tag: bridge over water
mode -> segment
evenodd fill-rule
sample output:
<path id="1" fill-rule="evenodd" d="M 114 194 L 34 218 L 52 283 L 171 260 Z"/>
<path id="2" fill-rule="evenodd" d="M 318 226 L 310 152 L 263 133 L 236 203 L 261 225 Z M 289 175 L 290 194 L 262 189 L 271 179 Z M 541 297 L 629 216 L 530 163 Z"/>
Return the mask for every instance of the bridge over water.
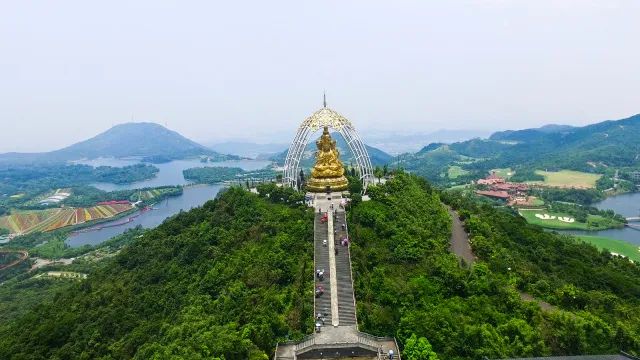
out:
<path id="1" fill-rule="evenodd" d="M 353 287 L 353 277 L 348 244 L 343 244 L 342 240 L 349 237 L 345 211 L 339 205 L 342 200 L 341 192 L 328 195 L 318 193 L 314 202 L 315 213 L 314 226 L 314 270 L 325 270 L 322 279 L 314 273 L 315 288 L 322 287 L 324 293 L 314 298 L 314 319 L 319 326 L 315 333 L 309 335 L 299 342 L 286 342 L 277 344 L 275 360 L 318 359 L 388 359 L 389 349 L 395 354 L 394 359 L 400 359 L 397 343 L 394 338 L 373 336 L 359 331 L 357 323 L 356 304 Z"/>

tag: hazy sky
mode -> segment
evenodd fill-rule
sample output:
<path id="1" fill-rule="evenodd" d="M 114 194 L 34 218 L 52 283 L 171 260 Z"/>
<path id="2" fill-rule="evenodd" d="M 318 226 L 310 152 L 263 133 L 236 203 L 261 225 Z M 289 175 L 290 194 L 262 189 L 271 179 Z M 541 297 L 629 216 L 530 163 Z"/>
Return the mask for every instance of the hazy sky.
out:
<path id="1" fill-rule="evenodd" d="M 122 121 L 156 121 L 200 142 L 230 138 L 247 138 L 265 141 L 292 138 L 300 121 L 321 106 L 322 90 L 326 89 L 330 106 L 352 120 L 362 133 L 389 130 L 404 132 L 441 129 L 498 129 L 537 126 L 547 123 L 583 124 L 640 113 L 640 1 L 537 0 L 525 1 L 247 1 L 14 1 L 0 1 L 0 152 L 49 150 L 82 140 Z"/>

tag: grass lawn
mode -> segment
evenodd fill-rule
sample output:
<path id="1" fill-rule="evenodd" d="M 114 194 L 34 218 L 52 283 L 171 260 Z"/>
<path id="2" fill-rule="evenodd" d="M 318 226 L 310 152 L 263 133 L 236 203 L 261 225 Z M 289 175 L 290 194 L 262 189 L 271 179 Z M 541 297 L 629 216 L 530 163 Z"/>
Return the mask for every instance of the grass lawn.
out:
<path id="1" fill-rule="evenodd" d="M 591 244 L 595 246 L 600 249 L 606 249 L 611 252 L 626 256 L 635 262 L 640 262 L 640 250 L 636 245 L 629 243 L 625 241 L 598 236 L 584 235 L 576 235 L 577 238 L 583 241 Z"/>
<path id="2" fill-rule="evenodd" d="M 571 230 L 602 230 L 617 227 L 615 226 L 622 225 L 610 219 L 608 219 L 598 215 L 588 215 L 588 219 L 586 223 L 577 221 L 570 223 L 564 222 L 557 219 L 559 217 L 565 217 L 574 218 L 571 215 L 562 213 L 556 213 L 545 210 L 535 210 L 521 209 L 520 214 L 526 219 L 528 223 L 538 225 L 548 229 Z M 546 214 L 557 217 L 554 219 L 543 220 L 535 216 L 535 214 Z"/>
<path id="3" fill-rule="evenodd" d="M 460 184 L 462 185 L 457 185 L 449 187 L 447 188 L 453 190 L 457 190 L 464 189 L 469 187 L 469 184 Z"/>
<path id="4" fill-rule="evenodd" d="M 552 213 L 545 210 L 527 210 L 521 209 L 520 214 L 526 219 L 528 223 L 538 225 L 546 228 L 567 230 L 571 229 L 578 230 L 588 230 L 587 223 L 581 223 L 577 222 L 569 223 L 563 222 L 557 219 L 557 217 L 572 217 L 571 215 L 559 213 Z M 548 214 L 556 217 L 556 219 L 544 220 L 537 218 L 534 214 Z"/>
<path id="5" fill-rule="evenodd" d="M 459 166 L 457 166 L 453 165 L 455 166 L 450 166 L 448 169 L 448 176 L 450 179 L 454 179 L 460 176 L 465 175 L 469 173 L 468 171 L 463 169 Z"/>
<path id="6" fill-rule="evenodd" d="M 578 188 L 595 188 L 596 181 L 603 175 L 599 174 L 594 174 L 575 171 L 567 170 L 563 170 L 556 172 L 550 172 L 538 170 L 534 173 L 544 176 L 545 180 L 542 182 L 537 181 L 532 183 L 540 184 L 553 187 L 560 187 L 569 188 L 573 187 Z"/>
<path id="7" fill-rule="evenodd" d="M 534 206 L 543 206 L 545 204 L 543 200 L 538 198 L 534 198 L 536 199 L 533 199 L 532 204 Z"/>
<path id="8" fill-rule="evenodd" d="M 510 168 L 500 168 L 496 169 L 492 169 L 491 171 L 496 173 L 497 176 L 507 179 L 511 177 L 514 173 L 512 169 Z"/>

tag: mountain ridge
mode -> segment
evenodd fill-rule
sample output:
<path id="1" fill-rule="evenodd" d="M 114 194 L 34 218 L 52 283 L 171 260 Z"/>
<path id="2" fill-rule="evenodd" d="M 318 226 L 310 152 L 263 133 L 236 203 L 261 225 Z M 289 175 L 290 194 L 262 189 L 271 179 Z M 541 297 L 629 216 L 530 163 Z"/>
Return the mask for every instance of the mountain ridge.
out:
<path id="1" fill-rule="evenodd" d="M 457 178 L 458 182 L 476 178 L 490 169 L 508 167 L 518 167 L 531 170 L 540 169 L 557 170 L 564 169 L 589 172 L 603 172 L 605 167 L 635 167 L 640 166 L 640 127 L 640 113 L 623 119 L 604 121 L 579 127 L 552 124 L 537 128 L 494 132 L 488 139 L 473 139 L 448 145 L 447 152 L 433 152 L 442 148 L 441 144 L 429 144 L 420 151 L 402 157 L 401 165 L 426 177 L 432 181 L 442 183 L 452 181 L 446 176 L 449 166 L 460 166 L 468 172 L 469 178 Z"/>
<path id="2" fill-rule="evenodd" d="M 152 122 L 129 122 L 117 125 L 90 138 L 50 152 L 28 153 L 10 153 L 0 154 L 0 163 L 49 162 L 63 162 L 82 159 L 91 159 L 101 157 L 111 157 L 118 158 L 129 157 L 160 158 L 168 160 L 194 156 L 205 155 L 218 160 L 233 159 L 238 157 L 218 153 L 213 150 L 193 141 L 174 131 Z"/>

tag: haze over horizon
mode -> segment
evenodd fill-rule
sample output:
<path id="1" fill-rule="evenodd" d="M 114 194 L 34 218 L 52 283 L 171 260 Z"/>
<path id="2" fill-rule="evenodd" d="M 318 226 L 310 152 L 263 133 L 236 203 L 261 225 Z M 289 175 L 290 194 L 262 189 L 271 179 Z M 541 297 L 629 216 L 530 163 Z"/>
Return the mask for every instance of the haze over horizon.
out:
<path id="1" fill-rule="evenodd" d="M 560 1 L 512 2 L 491 0 L 440 2 L 337 2 L 307 3 L 292 1 L 273 3 L 192 3 L 157 1 L 90 3 L 79 1 L 45 2 L 4 2 L 0 16 L 0 122 L 0 152 L 52 150 L 85 140 L 119 123 L 149 121 L 158 123 L 202 143 L 238 139 L 280 142 L 293 136 L 300 122 L 321 106 L 323 89 L 327 91 L 329 106 L 352 120 L 360 132 L 429 132 L 441 129 L 501 130 L 535 127 L 550 123 L 581 125 L 640 114 L 640 47 L 628 46 L 640 39 L 640 1 Z"/>

